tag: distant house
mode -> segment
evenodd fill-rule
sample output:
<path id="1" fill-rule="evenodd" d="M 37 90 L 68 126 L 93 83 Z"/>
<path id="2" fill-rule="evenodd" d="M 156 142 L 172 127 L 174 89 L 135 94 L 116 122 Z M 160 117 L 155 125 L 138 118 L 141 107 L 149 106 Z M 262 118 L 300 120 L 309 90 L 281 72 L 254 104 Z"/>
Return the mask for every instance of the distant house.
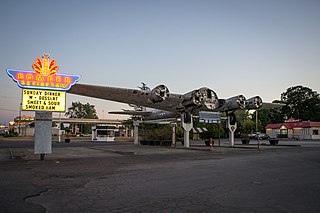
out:
<path id="1" fill-rule="evenodd" d="M 269 124 L 265 127 L 267 135 L 271 137 L 291 138 L 294 139 L 320 139 L 320 122 L 304 121 L 289 119 L 283 123 Z"/>

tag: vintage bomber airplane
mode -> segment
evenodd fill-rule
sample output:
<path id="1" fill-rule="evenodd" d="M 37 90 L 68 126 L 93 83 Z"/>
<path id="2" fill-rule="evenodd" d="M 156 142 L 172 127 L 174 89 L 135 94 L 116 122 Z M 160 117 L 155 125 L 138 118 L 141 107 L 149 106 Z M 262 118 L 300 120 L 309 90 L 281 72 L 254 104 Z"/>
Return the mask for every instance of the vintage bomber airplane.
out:
<path id="1" fill-rule="evenodd" d="M 120 88 L 104 86 L 81 84 L 75 84 L 68 92 L 68 93 L 103 99 L 113 101 L 141 106 L 160 110 L 158 111 L 149 111 L 135 112 L 131 111 L 115 112 L 118 114 L 140 115 L 146 119 L 157 119 L 182 117 L 182 122 L 185 132 L 189 132 L 192 127 L 192 115 L 196 115 L 201 111 L 222 112 L 226 112 L 229 118 L 229 122 L 235 122 L 235 116 L 233 112 L 238 109 L 259 109 L 262 105 L 262 100 L 258 95 L 247 100 L 243 95 L 239 95 L 226 99 L 219 99 L 216 93 L 212 90 L 206 87 L 196 89 L 185 94 L 177 94 L 169 93 L 169 89 L 164 85 L 159 85 L 151 90 L 144 90 Z"/>
<path id="2" fill-rule="evenodd" d="M 177 94 L 169 93 L 169 89 L 164 85 L 159 85 L 151 90 L 144 90 L 120 88 L 104 86 L 81 84 L 75 84 L 68 92 L 68 93 L 86 96 L 124 103 L 133 104 L 154 109 L 158 109 L 160 111 L 144 111 L 138 112 L 132 111 L 112 112 L 118 114 L 140 115 L 147 119 L 151 119 L 175 117 L 179 117 L 183 114 L 185 123 L 190 123 L 191 116 L 199 113 L 199 111 L 224 112 L 232 112 L 238 109 L 259 109 L 262 105 L 262 99 L 258 96 L 253 97 L 246 100 L 244 96 L 242 95 L 235 96 L 227 99 L 219 99 L 216 93 L 212 90 L 206 87 L 196 89 L 185 94 Z"/>

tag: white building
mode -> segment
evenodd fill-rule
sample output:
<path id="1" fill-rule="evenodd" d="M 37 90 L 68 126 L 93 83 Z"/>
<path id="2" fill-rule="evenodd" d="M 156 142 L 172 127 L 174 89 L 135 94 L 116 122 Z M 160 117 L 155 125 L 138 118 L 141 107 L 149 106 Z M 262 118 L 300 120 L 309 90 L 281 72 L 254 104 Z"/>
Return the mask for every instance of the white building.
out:
<path id="1" fill-rule="evenodd" d="M 304 121 L 295 121 L 289 120 L 282 123 L 272 124 L 268 124 L 266 127 L 266 134 L 271 137 L 291 138 L 299 140 L 300 139 L 320 139 L 320 122 Z"/>

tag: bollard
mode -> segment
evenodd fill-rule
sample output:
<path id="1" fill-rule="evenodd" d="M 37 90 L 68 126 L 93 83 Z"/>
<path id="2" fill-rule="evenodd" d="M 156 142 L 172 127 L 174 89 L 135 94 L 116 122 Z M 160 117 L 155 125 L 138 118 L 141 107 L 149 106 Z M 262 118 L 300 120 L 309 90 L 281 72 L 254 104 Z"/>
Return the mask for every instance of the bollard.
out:
<path id="1" fill-rule="evenodd" d="M 45 155 L 46 154 L 42 153 L 40 155 L 40 160 L 43 161 L 45 157 Z"/>

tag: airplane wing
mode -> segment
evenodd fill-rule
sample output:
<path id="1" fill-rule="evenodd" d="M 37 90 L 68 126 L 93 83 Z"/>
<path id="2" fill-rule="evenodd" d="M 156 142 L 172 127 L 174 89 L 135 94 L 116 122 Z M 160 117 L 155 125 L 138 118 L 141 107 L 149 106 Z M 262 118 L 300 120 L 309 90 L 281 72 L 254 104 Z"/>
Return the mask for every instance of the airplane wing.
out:
<path id="1" fill-rule="evenodd" d="M 153 112 L 149 111 L 139 111 L 129 110 L 125 110 L 123 111 L 110 111 L 107 113 L 112 114 L 128 115 L 139 116 L 148 116 Z"/>
<path id="2" fill-rule="evenodd" d="M 267 109 L 280 108 L 284 106 L 285 106 L 285 104 L 279 103 L 273 103 L 263 102 L 263 104 L 260 109 Z"/>
<path id="3" fill-rule="evenodd" d="M 204 108 L 208 110 L 213 110 L 217 109 L 219 104 L 217 96 L 215 92 L 205 87 L 189 92 L 185 94 L 174 94 L 170 93 L 167 87 L 163 85 L 159 85 L 150 91 L 145 90 L 133 89 L 120 88 L 104 86 L 93 85 L 83 84 L 75 84 L 66 92 L 73 94 L 97 98 L 129 104 L 133 104 L 146 107 L 168 111 L 173 112 L 179 112 L 188 111 L 192 112 Z"/>
<path id="4" fill-rule="evenodd" d="M 258 96 L 247 99 L 242 95 L 235 96 L 227 99 L 219 99 L 214 91 L 206 87 L 201 87 L 203 88 L 193 90 L 185 94 L 171 94 L 165 85 L 159 85 L 151 90 L 145 90 L 120 88 L 104 86 L 83 84 L 75 84 L 66 92 L 73 94 L 97 98 L 124 103 L 162 110 L 174 113 L 181 113 L 186 112 L 198 115 L 199 111 L 224 112 L 230 112 L 239 109 L 248 109 L 271 108 L 284 106 L 281 104 L 262 103 L 262 99 Z M 131 113 L 123 111 L 122 114 L 129 114 Z M 141 114 L 146 112 L 136 112 Z"/>
<path id="5" fill-rule="evenodd" d="M 169 97 L 169 92 L 164 85 L 160 85 L 155 88 L 151 91 L 142 90 L 136 89 L 132 89 L 120 88 L 104 86 L 93 85 L 81 84 L 75 84 L 66 92 L 73 94 L 91 97 L 107 100 L 130 104 L 133 104 L 141 106 L 170 111 L 176 111 L 176 107 L 179 103 L 179 95 L 178 97 L 172 94 L 171 93 Z M 163 103 L 165 99 L 165 105 Z"/>
<path id="6" fill-rule="evenodd" d="M 165 119 L 161 119 L 149 120 L 145 120 L 144 123 L 148 123 L 159 124 L 170 124 L 174 122 L 177 122 L 177 118 L 167 118 Z"/>

